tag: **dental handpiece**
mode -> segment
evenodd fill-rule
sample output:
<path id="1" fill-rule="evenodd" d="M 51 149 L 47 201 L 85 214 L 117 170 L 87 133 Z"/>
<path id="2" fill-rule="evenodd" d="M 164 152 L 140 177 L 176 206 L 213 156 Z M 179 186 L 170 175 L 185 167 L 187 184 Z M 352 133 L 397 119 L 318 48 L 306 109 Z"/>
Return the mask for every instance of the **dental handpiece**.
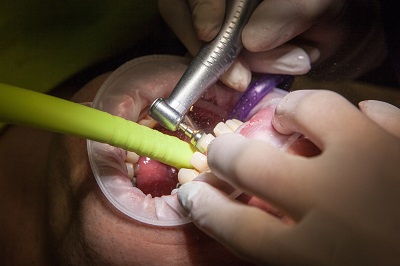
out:
<path id="1" fill-rule="evenodd" d="M 172 92 L 167 99 L 157 98 L 152 104 L 149 109 L 149 115 L 164 127 L 172 131 L 179 129 L 183 130 L 187 136 L 191 139 L 192 144 L 197 147 L 197 143 L 204 134 L 202 131 L 193 129 L 183 122 L 185 115 L 191 107 L 205 92 L 210 86 L 217 82 L 221 75 L 228 69 L 243 47 L 241 39 L 241 31 L 259 2 L 258 0 L 234 0 L 232 1 L 226 1 L 226 12 L 224 22 L 220 31 L 214 40 L 203 47 L 192 61 Z"/>

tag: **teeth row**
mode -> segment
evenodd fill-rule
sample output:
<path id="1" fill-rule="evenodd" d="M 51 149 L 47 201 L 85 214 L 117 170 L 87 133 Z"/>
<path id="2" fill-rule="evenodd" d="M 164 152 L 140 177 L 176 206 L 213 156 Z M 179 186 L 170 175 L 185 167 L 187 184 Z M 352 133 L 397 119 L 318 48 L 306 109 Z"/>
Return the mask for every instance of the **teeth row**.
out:
<path id="1" fill-rule="evenodd" d="M 128 178 L 129 178 L 135 186 L 136 183 L 136 174 L 138 170 L 138 165 L 137 163 L 139 159 L 139 155 L 134 152 L 127 151 L 126 157 L 125 160 L 125 166 L 126 164 Z"/>
<path id="2" fill-rule="evenodd" d="M 201 173 L 209 170 L 208 167 L 207 160 L 207 156 L 199 152 L 195 152 L 190 161 L 195 169 L 187 169 L 183 168 L 179 170 L 178 175 L 178 179 L 181 185 L 193 180 Z M 215 136 L 219 136 L 226 133 L 233 133 L 244 123 L 240 121 L 235 119 L 225 121 L 225 123 L 221 122 L 217 124 L 213 131 L 214 131 Z M 205 151 L 207 151 L 208 146 L 215 137 L 211 134 L 207 134 L 200 139 L 197 145 Z"/>
<path id="3" fill-rule="evenodd" d="M 235 119 L 230 119 L 232 120 L 228 120 L 225 122 L 228 127 L 230 127 L 233 132 L 235 132 L 243 123 L 242 121 Z"/>
<path id="4" fill-rule="evenodd" d="M 230 120 L 228 120 L 224 123 L 225 122 L 221 122 L 217 124 L 213 131 L 214 131 L 215 136 L 219 136 L 226 133 L 232 133 L 236 131 L 243 123 L 241 121 L 234 119 Z"/>
<path id="5" fill-rule="evenodd" d="M 208 169 L 207 158 L 205 155 L 199 152 L 195 152 L 191 158 L 190 162 L 194 167 L 197 171 L 202 172 L 203 172 Z"/>
<path id="6" fill-rule="evenodd" d="M 232 133 L 232 131 L 230 127 L 226 124 L 223 122 L 221 122 L 217 124 L 213 131 L 215 135 L 216 136 L 218 137 L 219 136 L 226 133 Z"/>
<path id="7" fill-rule="evenodd" d="M 207 162 L 207 158 L 205 154 L 199 152 L 195 152 L 192 157 L 190 161 L 195 169 L 189 169 L 183 168 L 179 170 L 178 175 L 179 184 L 183 184 L 191 181 L 196 178 L 199 174 L 209 170 Z M 208 146 L 214 138 L 226 133 L 232 133 L 236 131 L 243 123 L 241 121 L 234 119 L 225 122 L 221 122 L 217 124 L 213 131 L 215 135 L 209 134 L 205 135 L 199 140 L 198 145 L 205 151 L 207 151 Z M 134 152 L 127 151 L 125 162 L 127 169 L 128 176 L 135 184 L 135 174 L 137 171 L 137 163 L 139 159 L 139 155 Z M 147 116 L 138 122 L 139 124 L 150 127 L 154 127 L 156 123 L 151 117 Z"/>
<path id="8" fill-rule="evenodd" d="M 126 162 L 125 163 L 127 171 L 127 175 L 130 180 L 132 181 L 133 185 L 137 186 L 136 185 L 136 174 L 138 170 L 138 166 L 136 162 L 135 164 Z"/>

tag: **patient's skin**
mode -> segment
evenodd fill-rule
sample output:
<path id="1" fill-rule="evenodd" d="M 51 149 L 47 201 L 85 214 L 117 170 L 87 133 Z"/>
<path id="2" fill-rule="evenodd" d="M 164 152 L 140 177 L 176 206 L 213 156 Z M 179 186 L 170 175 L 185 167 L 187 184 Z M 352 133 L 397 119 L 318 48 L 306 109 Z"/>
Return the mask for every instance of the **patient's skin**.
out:
<path id="1" fill-rule="evenodd" d="M 245 264 L 232 255 L 219 244 L 207 236 L 192 224 L 167 228 L 149 226 L 126 217 L 107 201 L 101 192 L 92 174 L 87 157 L 86 140 L 78 138 L 59 135 L 22 127 L 14 126 L 2 133 L 0 141 L 0 162 L 1 184 L 0 188 L 2 217 L 0 223 L 2 244 L 0 261 L 9 264 L 70 264 L 79 265 L 91 263 L 100 264 L 104 263 L 142 265 L 208 265 L 212 264 L 233 265 Z M 72 98 L 77 102 L 90 102 L 107 75 L 104 75 L 91 82 Z"/>
<path id="2" fill-rule="evenodd" d="M 45 230 L 45 180 L 46 162 L 48 151 L 50 144 L 51 134 L 43 131 L 17 126 L 13 126 L 1 133 L 0 138 L 0 210 L 1 214 L 0 223 L 0 265 L 46 265 L 47 261 L 47 256 L 44 251 Z"/>
<path id="3" fill-rule="evenodd" d="M 0 136 L 0 193 L 2 197 L 1 210 L 4 218 L 0 220 L 0 231 L 2 242 L 0 261 L 9 264 L 29 264 L 44 265 L 65 264 L 80 265 L 85 264 L 146 265 L 247 265 L 243 261 L 229 253 L 226 249 L 191 224 L 172 227 L 160 227 L 144 224 L 127 217 L 115 208 L 105 197 L 96 183 L 89 164 L 85 139 L 49 133 L 17 126 L 12 126 Z M 104 74 L 83 87 L 71 100 L 81 103 L 91 102 L 99 88 L 109 74 Z M 287 151 L 305 156 L 312 156 L 318 153 L 307 141 L 301 140 Z M 247 201 L 247 197 L 240 197 Z"/>

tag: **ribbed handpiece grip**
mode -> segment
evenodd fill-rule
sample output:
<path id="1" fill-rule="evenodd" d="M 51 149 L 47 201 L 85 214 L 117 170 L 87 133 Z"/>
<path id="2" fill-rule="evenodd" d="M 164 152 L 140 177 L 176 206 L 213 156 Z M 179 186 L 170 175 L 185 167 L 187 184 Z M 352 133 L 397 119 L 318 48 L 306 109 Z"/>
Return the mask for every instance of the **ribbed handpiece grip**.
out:
<path id="1" fill-rule="evenodd" d="M 192 156 L 196 150 L 191 144 L 180 140 L 177 137 L 166 135 L 158 131 L 138 124 L 120 117 L 107 114 L 109 119 L 114 121 L 108 121 L 107 126 L 112 125 L 112 133 L 107 143 L 117 147 L 120 147 L 126 150 L 134 152 L 142 156 L 146 156 L 175 167 L 179 169 L 183 167 L 186 168 L 193 168 L 190 162 Z"/>

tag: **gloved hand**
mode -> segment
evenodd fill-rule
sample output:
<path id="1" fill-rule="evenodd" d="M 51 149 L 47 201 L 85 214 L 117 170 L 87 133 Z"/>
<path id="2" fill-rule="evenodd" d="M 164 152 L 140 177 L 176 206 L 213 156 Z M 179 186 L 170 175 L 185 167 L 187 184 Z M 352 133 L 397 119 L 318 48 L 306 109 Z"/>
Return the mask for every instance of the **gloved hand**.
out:
<path id="1" fill-rule="evenodd" d="M 233 88 L 242 91 L 246 89 L 251 79 L 251 71 L 255 72 L 298 75 L 307 73 L 311 68 L 311 64 L 316 66 L 314 75 L 326 78 L 353 78 L 379 64 L 385 55 L 384 39 L 379 14 L 379 4 L 377 0 L 348 0 L 298 1 L 264 0 L 259 4 L 242 33 L 242 39 L 245 49 L 231 67 L 221 78 L 224 83 Z M 223 21 L 225 10 L 225 0 L 159 0 L 160 11 L 165 20 L 192 55 L 196 54 L 203 42 L 209 42 L 217 35 Z"/>
<path id="2" fill-rule="evenodd" d="M 264 142 L 248 140 L 238 134 L 226 134 L 216 138 L 208 147 L 208 163 L 212 172 L 221 179 L 278 207 L 294 220 L 295 224 L 286 224 L 260 209 L 244 205 L 230 199 L 207 183 L 195 181 L 183 185 L 178 192 L 179 200 L 197 226 L 222 243 L 236 254 L 254 262 L 289 265 L 398 265 L 400 261 L 399 235 L 400 219 L 399 203 L 400 197 L 400 109 L 383 102 L 367 101 L 360 103 L 360 111 L 336 93 L 325 91 L 296 91 L 288 94 L 278 105 L 273 120 L 274 127 L 282 134 L 289 134 L 295 131 L 305 135 L 320 148 L 321 154 L 310 158 L 282 152 Z"/>

